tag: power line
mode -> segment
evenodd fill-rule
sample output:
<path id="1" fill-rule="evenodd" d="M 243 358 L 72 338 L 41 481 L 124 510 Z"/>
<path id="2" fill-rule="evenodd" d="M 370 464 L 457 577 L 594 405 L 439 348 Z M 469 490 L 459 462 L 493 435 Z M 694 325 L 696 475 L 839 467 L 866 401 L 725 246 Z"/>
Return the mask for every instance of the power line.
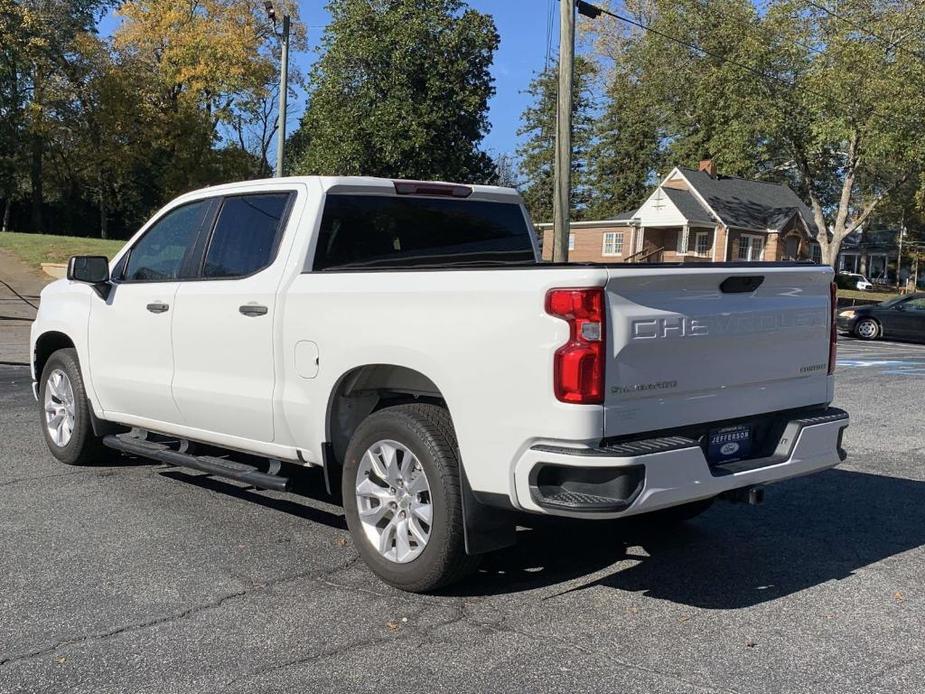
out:
<path id="1" fill-rule="evenodd" d="M 552 52 L 553 39 L 554 17 L 555 0 L 547 0 L 546 33 L 546 48 L 544 64 L 544 72 L 548 70 Z"/>
<path id="2" fill-rule="evenodd" d="M 22 301 L 34 309 L 38 310 L 38 306 L 34 304 L 21 294 L 14 289 L 14 288 L 4 281 L 0 279 L 0 283 L 4 286 L 12 293 Z"/>

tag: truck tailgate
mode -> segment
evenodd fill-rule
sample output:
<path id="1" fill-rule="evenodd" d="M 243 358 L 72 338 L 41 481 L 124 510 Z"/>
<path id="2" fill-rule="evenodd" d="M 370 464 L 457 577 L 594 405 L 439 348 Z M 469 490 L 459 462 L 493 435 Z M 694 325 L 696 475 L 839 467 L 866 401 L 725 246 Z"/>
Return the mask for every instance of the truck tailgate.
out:
<path id="1" fill-rule="evenodd" d="M 738 266 L 621 269 L 610 265 L 606 287 L 609 323 L 604 436 L 612 437 L 825 403 L 832 398 L 828 373 L 832 270 L 823 265 L 758 265 Z M 751 290 L 748 282 L 756 283 L 761 285 Z"/>

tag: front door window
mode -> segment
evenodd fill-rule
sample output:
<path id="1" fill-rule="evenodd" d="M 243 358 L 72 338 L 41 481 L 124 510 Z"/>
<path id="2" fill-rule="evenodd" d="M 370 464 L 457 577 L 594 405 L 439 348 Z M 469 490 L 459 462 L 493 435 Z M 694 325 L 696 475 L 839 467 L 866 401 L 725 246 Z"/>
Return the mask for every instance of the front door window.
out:
<path id="1" fill-rule="evenodd" d="M 170 281 L 182 278 L 184 263 L 192 250 L 213 203 L 211 199 L 189 203 L 169 211 L 149 228 L 130 250 L 122 279 L 126 281 Z"/>

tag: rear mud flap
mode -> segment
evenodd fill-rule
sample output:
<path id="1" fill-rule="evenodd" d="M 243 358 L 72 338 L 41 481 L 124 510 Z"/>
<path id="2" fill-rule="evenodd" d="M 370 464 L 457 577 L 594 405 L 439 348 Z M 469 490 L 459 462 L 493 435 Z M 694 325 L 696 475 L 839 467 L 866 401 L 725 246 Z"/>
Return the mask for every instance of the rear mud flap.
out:
<path id="1" fill-rule="evenodd" d="M 497 500 L 486 498 L 485 493 L 477 494 L 472 490 L 457 450 L 457 455 L 460 461 L 460 477 L 462 506 L 464 525 L 465 550 L 468 555 L 484 554 L 511 546 L 516 543 L 516 521 L 508 499 L 502 495 L 489 495 L 493 497 L 498 496 Z"/>

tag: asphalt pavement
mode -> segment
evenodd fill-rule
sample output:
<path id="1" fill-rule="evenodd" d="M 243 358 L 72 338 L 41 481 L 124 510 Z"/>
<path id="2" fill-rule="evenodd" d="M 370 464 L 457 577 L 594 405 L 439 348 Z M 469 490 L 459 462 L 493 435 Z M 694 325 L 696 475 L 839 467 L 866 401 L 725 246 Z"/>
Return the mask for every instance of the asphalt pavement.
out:
<path id="1" fill-rule="evenodd" d="M 31 324 L 36 314 L 36 307 L 39 303 L 39 292 L 53 279 L 43 273 L 31 269 L 10 253 L 0 250 L 0 365 L 28 364 L 29 356 L 29 336 Z"/>
<path id="2" fill-rule="evenodd" d="M 661 535 L 639 523 L 578 525 L 521 530 L 519 546 L 487 557 L 479 574 L 450 593 L 427 597 L 404 594 L 379 582 L 357 558 L 339 509 L 318 498 L 259 491 L 173 468 L 110 456 L 94 467 L 70 468 L 54 462 L 43 446 L 26 368 L 0 365 L 0 692 L 483 692 L 923 692 L 925 677 L 925 429 L 922 425 L 925 345 L 861 343 L 846 339 L 840 345 L 837 403 L 853 415 L 844 443 L 851 457 L 834 470 L 772 486 L 760 508 L 721 503 L 682 529 Z"/>

